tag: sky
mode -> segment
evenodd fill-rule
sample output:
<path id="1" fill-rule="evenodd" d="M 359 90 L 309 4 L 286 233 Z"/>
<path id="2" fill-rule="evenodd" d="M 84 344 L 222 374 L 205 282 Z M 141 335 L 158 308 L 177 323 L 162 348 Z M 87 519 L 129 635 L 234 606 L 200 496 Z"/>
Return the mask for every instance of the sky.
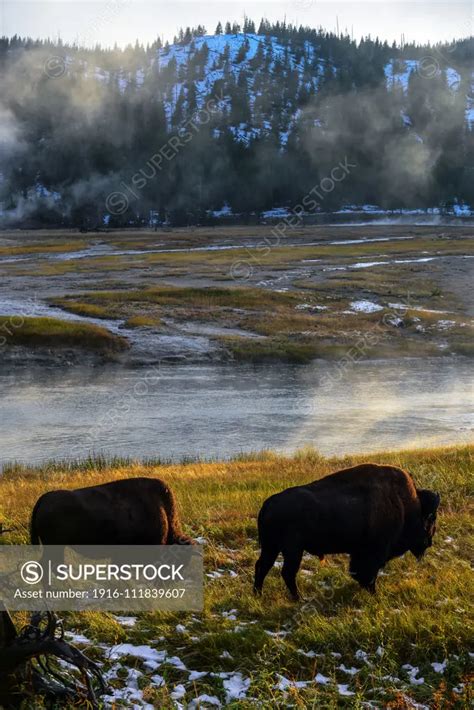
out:
<path id="1" fill-rule="evenodd" d="M 440 0 L 391 0 L 340 1 L 336 0 L 271 0 L 261 1 L 221 0 L 217 2 L 206 2 L 201 0 L 69 0 L 0 0 L 0 35 L 11 36 L 15 34 L 37 38 L 50 38 L 92 46 L 98 43 L 103 46 L 124 45 L 138 40 L 145 45 L 159 37 L 170 42 L 180 26 L 203 24 L 211 35 L 218 21 L 236 21 L 241 23 L 245 15 L 258 22 L 262 16 L 271 21 L 279 20 L 332 30 L 347 31 L 357 39 L 369 35 L 389 40 L 427 42 L 447 41 L 473 35 L 473 4 L 471 0 L 454 0 L 447 2 Z"/>

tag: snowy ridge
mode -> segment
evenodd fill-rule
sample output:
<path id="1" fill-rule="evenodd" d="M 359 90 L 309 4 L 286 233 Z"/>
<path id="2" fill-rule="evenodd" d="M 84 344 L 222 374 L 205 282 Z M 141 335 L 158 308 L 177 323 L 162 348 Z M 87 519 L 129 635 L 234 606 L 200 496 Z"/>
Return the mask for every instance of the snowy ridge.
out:
<path id="1" fill-rule="evenodd" d="M 306 61 L 318 66 L 311 77 L 305 76 L 303 55 L 299 58 L 275 38 L 254 34 L 224 34 L 199 37 L 189 44 L 183 45 L 172 45 L 158 51 L 157 64 L 160 70 L 167 68 L 172 62 L 176 63 L 178 78 L 193 59 L 206 46 L 208 50 L 208 56 L 201 72 L 202 77 L 195 80 L 197 106 L 201 110 L 208 99 L 220 94 L 216 87 L 220 84 L 225 85 L 230 76 L 236 83 L 241 74 L 245 74 L 248 82 L 249 100 L 253 120 L 249 122 L 241 122 L 231 127 L 231 131 L 235 137 L 245 143 L 270 131 L 271 127 L 270 122 L 263 117 L 259 126 L 253 125 L 256 115 L 256 99 L 264 94 L 263 90 L 257 86 L 257 76 L 253 65 L 259 51 L 268 56 L 264 69 L 271 75 L 287 60 L 291 71 L 295 73 L 299 90 L 304 86 L 307 92 L 317 91 L 319 84 L 319 74 L 324 70 L 325 61 L 316 57 L 316 49 L 310 42 L 305 42 Z M 178 80 L 164 96 L 165 110 L 170 125 L 180 94 L 186 95 L 186 82 Z M 299 110 L 289 116 L 286 130 L 279 133 L 282 146 L 287 143 L 289 130 L 298 118 Z M 230 110 L 231 104 L 230 94 L 226 93 L 220 99 L 220 105 Z M 244 58 L 238 56 L 245 53 Z M 290 112 L 292 107 L 288 104 Z"/>
<path id="2" fill-rule="evenodd" d="M 338 68 L 318 56 L 318 47 L 307 40 L 298 52 L 275 37 L 250 33 L 195 36 L 191 42 L 168 45 L 158 50 L 155 58 L 147 65 L 132 71 L 122 68 L 117 78 L 118 89 L 124 94 L 129 86 L 143 87 L 154 73 L 170 72 L 170 81 L 159 97 L 163 102 L 169 128 L 173 128 L 173 120 L 179 101 L 186 108 L 189 97 L 189 78 L 191 74 L 195 89 L 196 109 L 202 109 L 207 101 L 218 96 L 221 109 L 231 112 L 230 82 L 236 84 L 245 76 L 251 114 L 249 120 L 236 122 L 229 127 L 234 137 L 246 144 L 255 138 L 270 134 L 272 127 L 267 112 L 258 107 L 258 99 L 264 96 L 265 90 L 261 85 L 257 62 L 263 58 L 265 74 L 277 77 L 277 73 L 287 82 L 295 82 L 295 94 L 307 96 L 318 92 L 324 71 L 335 74 Z M 428 80 L 440 73 L 435 60 L 428 64 L 429 58 L 421 59 L 392 59 L 385 65 L 384 71 L 387 88 L 400 87 L 406 97 L 411 74 L 418 74 Z M 284 125 L 279 134 L 281 146 L 286 145 L 291 131 L 303 114 L 293 101 L 288 100 L 281 117 Z M 466 93 L 466 120 L 469 127 L 474 126 L 474 72 L 470 88 Z M 462 90 L 462 77 L 456 69 L 448 66 L 445 71 L 448 87 L 453 91 Z M 110 81 L 110 72 L 100 67 L 88 67 L 82 63 L 87 76 L 103 83 Z M 407 129 L 412 128 L 412 119 L 406 111 L 401 111 L 400 120 Z M 313 118 L 314 125 L 325 128 L 320 120 Z M 422 141 L 416 134 L 415 139 Z"/>

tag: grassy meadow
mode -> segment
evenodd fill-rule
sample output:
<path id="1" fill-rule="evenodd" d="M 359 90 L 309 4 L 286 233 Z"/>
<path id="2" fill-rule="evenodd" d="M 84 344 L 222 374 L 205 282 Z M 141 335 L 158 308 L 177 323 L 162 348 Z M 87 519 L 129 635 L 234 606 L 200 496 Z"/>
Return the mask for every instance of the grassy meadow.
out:
<path id="1" fill-rule="evenodd" d="M 80 634 L 87 654 L 101 662 L 111 687 L 108 707 L 189 707 L 274 708 L 469 708 L 473 702 L 472 671 L 474 648 L 474 579 L 470 563 L 474 553 L 473 446 L 374 454 L 369 460 L 399 465 L 412 472 L 417 485 L 437 490 L 442 498 L 434 544 L 420 564 L 410 555 L 390 562 L 380 577 L 376 597 L 362 590 L 348 577 L 346 556 L 330 556 L 323 566 L 316 558 L 304 557 L 299 579 L 305 601 L 294 605 L 289 599 L 277 566 L 268 574 L 262 599 L 252 594 L 253 567 L 257 556 L 256 516 L 264 498 L 288 486 L 313 480 L 338 468 L 368 460 L 362 455 L 326 459 L 310 448 L 288 457 L 266 452 L 229 461 L 171 463 L 144 463 L 93 461 L 74 464 L 52 464 L 34 468 L 10 465 L 0 477 L 0 522 L 14 530 L 3 537 L 3 544 L 27 543 L 29 517 L 36 499 L 47 490 L 96 484 L 126 477 L 145 475 L 164 478 L 175 490 L 185 531 L 205 544 L 205 608 L 202 614 L 147 613 L 131 618 L 95 612 L 65 614 L 66 628 Z M 153 668 L 145 661 L 158 651 L 167 651 Z M 19 625 L 27 620 L 24 614 L 15 615 Z M 26 707 L 41 706 L 38 698 Z"/>

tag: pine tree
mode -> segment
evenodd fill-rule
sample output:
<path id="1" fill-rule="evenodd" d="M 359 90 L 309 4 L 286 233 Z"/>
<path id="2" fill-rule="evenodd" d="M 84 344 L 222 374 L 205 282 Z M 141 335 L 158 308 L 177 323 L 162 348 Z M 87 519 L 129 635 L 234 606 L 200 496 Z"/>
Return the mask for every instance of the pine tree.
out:
<path id="1" fill-rule="evenodd" d="M 194 82 L 189 82 L 187 86 L 187 97 L 186 95 L 187 102 L 187 112 L 189 118 L 194 114 L 197 109 L 197 94 L 196 87 Z"/>
<path id="2" fill-rule="evenodd" d="M 186 99 L 183 87 L 181 89 L 178 98 L 176 102 L 175 109 L 172 118 L 172 122 L 173 126 L 179 126 L 184 120 L 184 108 Z"/>
<path id="3" fill-rule="evenodd" d="M 241 46 L 240 46 L 236 56 L 235 62 L 238 64 L 243 62 L 247 55 L 249 48 L 249 42 L 247 38 L 245 38 L 245 39 Z"/>
<path id="4" fill-rule="evenodd" d="M 252 69 L 259 69 L 263 65 L 264 61 L 264 57 L 263 42 L 259 41 L 258 40 L 258 44 L 256 52 L 254 56 L 250 61 L 250 65 Z"/>
<path id="5" fill-rule="evenodd" d="M 243 28 L 243 32 L 247 34 L 255 34 L 255 26 L 254 22 L 245 16 L 244 21 Z"/>

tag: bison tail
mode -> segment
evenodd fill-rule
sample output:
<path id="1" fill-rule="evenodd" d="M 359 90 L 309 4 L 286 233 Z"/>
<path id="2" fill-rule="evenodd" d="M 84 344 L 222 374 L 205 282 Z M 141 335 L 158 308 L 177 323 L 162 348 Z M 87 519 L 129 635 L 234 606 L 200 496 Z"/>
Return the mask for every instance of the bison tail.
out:
<path id="1" fill-rule="evenodd" d="M 168 530 L 167 543 L 165 544 L 172 545 L 172 544 L 189 545 L 194 544 L 194 541 L 183 533 L 181 527 L 176 503 L 173 492 L 166 486 L 163 492 L 163 501 L 167 516 L 168 522 Z"/>

